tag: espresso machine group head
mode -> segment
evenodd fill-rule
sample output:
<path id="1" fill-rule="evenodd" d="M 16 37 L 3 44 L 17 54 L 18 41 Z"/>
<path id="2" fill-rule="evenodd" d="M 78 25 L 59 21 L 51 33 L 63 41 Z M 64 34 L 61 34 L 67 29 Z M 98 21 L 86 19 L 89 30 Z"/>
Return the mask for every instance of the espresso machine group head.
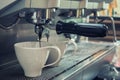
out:
<path id="1" fill-rule="evenodd" d="M 45 17 L 43 19 L 43 14 L 45 14 L 41 11 L 43 10 L 33 10 L 33 11 L 26 13 L 25 18 L 26 21 L 34 25 L 35 26 L 35 30 L 34 28 L 36 34 L 38 35 L 39 39 L 40 40 L 41 40 L 43 31 L 44 31 L 45 27 L 45 25 L 49 23 L 49 20 L 46 20 Z M 49 31 L 47 31 L 46 35 L 47 39 L 49 35 Z M 47 30 L 48 30 L 48 29 L 47 28 Z"/>

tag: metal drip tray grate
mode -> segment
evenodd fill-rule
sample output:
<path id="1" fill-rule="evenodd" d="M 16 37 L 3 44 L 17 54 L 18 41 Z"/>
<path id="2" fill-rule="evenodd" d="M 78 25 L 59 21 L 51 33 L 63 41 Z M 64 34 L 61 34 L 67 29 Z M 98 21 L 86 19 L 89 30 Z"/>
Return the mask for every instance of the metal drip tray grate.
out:
<path id="1" fill-rule="evenodd" d="M 43 69 L 42 74 L 41 76 L 36 78 L 32 78 L 32 80 L 51 80 L 61 75 L 70 70 L 79 64 L 84 65 L 83 61 L 84 62 L 85 61 L 89 61 L 89 58 L 94 55 L 101 50 L 108 50 L 113 47 L 113 46 L 109 44 L 110 45 L 106 44 L 102 44 L 88 43 L 80 42 L 82 43 L 78 43 L 78 49 L 73 55 L 72 48 L 73 50 L 72 46 L 73 47 L 72 45 L 70 46 L 66 49 L 66 53 L 65 54 L 60 62 L 59 66 L 55 67 L 48 67 Z M 2 80 L 6 80 L 9 79 L 10 80 L 29 80 L 28 78 L 24 76 L 23 71 L 19 65 L 15 65 L 9 69 L 2 71 L 2 74 L 0 71 L 0 78 L 2 78 Z M 7 79 L 3 79 L 6 78 L 7 78 Z M 31 80 L 31 78 L 29 79 Z"/>

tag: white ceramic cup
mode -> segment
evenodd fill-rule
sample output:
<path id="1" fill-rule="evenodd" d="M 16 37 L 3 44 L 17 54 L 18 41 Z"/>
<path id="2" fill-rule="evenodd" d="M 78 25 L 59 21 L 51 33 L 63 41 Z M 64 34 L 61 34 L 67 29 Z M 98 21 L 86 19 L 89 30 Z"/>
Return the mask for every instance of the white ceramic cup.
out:
<path id="1" fill-rule="evenodd" d="M 61 57 L 61 53 L 59 48 L 56 46 L 47 46 L 47 44 L 46 44 L 43 46 L 39 47 L 39 42 L 18 42 L 20 43 L 16 43 L 14 46 L 16 55 L 19 62 L 24 71 L 25 75 L 25 76 L 30 77 L 36 77 L 41 75 L 42 71 L 43 68 L 49 66 L 53 65 L 60 61 Z M 55 61 L 46 65 L 45 64 L 49 56 L 49 54 L 51 50 L 53 50 L 57 52 L 53 54 L 55 55 L 57 54 L 56 58 L 57 57 Z"/>

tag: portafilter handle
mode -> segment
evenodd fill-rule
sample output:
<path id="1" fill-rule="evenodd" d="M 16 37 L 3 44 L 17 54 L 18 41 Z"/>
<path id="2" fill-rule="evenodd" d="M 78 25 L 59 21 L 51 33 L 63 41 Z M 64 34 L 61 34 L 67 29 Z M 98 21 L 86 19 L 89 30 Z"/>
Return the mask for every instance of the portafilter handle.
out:
<path id="1" fill-rule="evenodd" d="M 106 36 L 108 31 L 108 27 L 104 24 L 90 23 L 79 23 L 71 22 L 65 23 L 67 22 L 58 21 L 56 25 L 56 30 L 57 34 L 67 33 L 81 35 L 81 36 L 92 37 L 105 37 Z"/>

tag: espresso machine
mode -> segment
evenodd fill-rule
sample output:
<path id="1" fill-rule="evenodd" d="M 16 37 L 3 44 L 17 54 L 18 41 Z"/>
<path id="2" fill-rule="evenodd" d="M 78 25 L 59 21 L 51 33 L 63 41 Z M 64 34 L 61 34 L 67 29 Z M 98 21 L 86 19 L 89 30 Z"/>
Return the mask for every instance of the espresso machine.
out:
<path id="1" fill-rule="evenodd" d="M 14 12 L 12 11 L 17 11 L 17 9 L 21 10 L 20 11 L 19 10 L 17 14 L 18 20 L 19 22 L 19 19 L 25 19 L 27 22 L 32 24 L 35 25 L 35 32 L 39 37 L 40 40 L 42 38 L 43 26 L 47 24 L 49 25 L 50 19 L 48 21 L 47 18 L 49 18 L 47 15 L 48 13 L 46 9 L 52 9 L 50 8 L 57 9 L 84 9 L 86 9 L 81 11 L 82 14 L 79 16 L 85 17 L 89 16 L 91 13 L 95 13 L 99 10 L 103 10 L 105 7 L 106 9 L 107 3 L 111 2 L 111 0 L 107 1 L 106 0 L 100 1 L 78 0 L 79 1 L 74 0 L 76 1 L 69 0 L 59 1 L 61 0 L 51 1 L 52 0 L 42 2 L 42 3 L 35 5 L 35 2 L 33 1 L 16 1 L 18 0 L 14 1 L 13 0 L 12 5 L 14 4 L 18 4 L 14 6 L 13 6 L 9 12 L 9 10 L 3 14 L 2 15 L 2 10 L 1 13 L 1 18 L 9 14 L 11 14 Z M 69 33 L 74 34 L 91 37 L 102 37 L 106 36 L 107 31 L 107 27 L 105 25 L 99 24 L 94 24 L 86 23 L 88 24 L 81 23 L 75 24 L 77 23 L 68 23 L 70 22 L 66 23 L 61 21 L 57 21 L 59 22 L 53 23 L 55 24 L 51 26 L 56 26 L 56 31 L 58 34 L 63 33 Z M 57 16 L 68 18 L 63 15 L 59 14 L 60 15 L 55 15 Z M 46 15 L 44 15 L 45 12 L 39 9 L 44 9 L 46 10 Z M 5 27 L 1 25 L 3 27 L 0 27 L 6 29 L 8 28 L 9 30 L 9 27 Z M 93 31 L 96 31 L 98 29 L 102 29 L 98 31 L 100 31 L 99 33 Z M 66 6 L 62 3 L 68 3 L 68 5 Z M 22 8 L 20 5 L 23 3 L 24 3 Z M 92 2 L 94 5 L 93 7 L 91 4 Z M 88 11 L 87 14 L 86 12 L 85 14 L 85 10 L 87 11 Z M 26 4 L 29 3 L 29 5 L 24 5 L 25 4 Z M 3 9 L 3 13 L 4 11 L 6 9 Z M 17 6 L 20 6 L 20 7 L 19 8 Z M 57 13 L 57 10 L 56 11 L 55 13 Z M 49 17 L 51 18 L 52 21 L 52 17 Z M 91 29 L 92 24 L 93 26 Z M 81 4 L 85 3 L 84 4 L 84 5 Z M 95 15 L 94 15 L 95 17 L 97 16 Z M 63 27 L 66 26 L 66 28 Z M 90 13 L 89 11 L 91 11 Z M 43 18 L 43 14 L 44 16 Z M 27 8 L 29 9 L 26 9 Z M 68 16 L 69 18 L 69 15 Z M 17 24 L 17 21 L 16 22 Z M 48 35 L 47 36 L 48 38 Z"/>
<path id="2" fill-rule="evenodd" d="M 4 72 L 5 69 L 15 65 L 19 66 L 14 53 L 14 49 L 13 47 L 14 43 L 18 42 L 27 41 L 32 41 L 41 40 L 44 35 L 49 41 L 50 34 L 49 36 L 50 30 L 50 29 L 55 30 L 57 35 L 66 34 L 73 34 L 78 36 L 93 37 L 103 37 L 107 36 L 108 31 L 108 27 L 104 24 L 99 23 L 95 22 L 93 23 L 89 23 L 89 15 L 94 14 L 94 20 L 96 20 L 97 15 L 97 11 L 104 10 L 112 0 L 8 0 L 7 5 L 6 2 L 5 2 L 0 11 L 0 30 L 3 34 L 0 34 L 0 41 L 1 47 L 0 45 L 1 54 L 0 69 L 2 73 L 0 73 L 3 77 L 1 77 L 3 80 L 6 75 L 9 76 L 9 71 L 8 73 Z M 48 80 L 91 80 L 96 76 L 93 72 L 88 78 L 90 79 L 84 79 L 83 76 L 83 72 L 82 70 L 86 69 L 84 72 L 91 71 L 91 66 L 90 67 L 86 64 L 85 65 L 85 67 L 79 67 L 84 64 L 83 63 L 87 63 L 87 62 L 91 65 L 91 63 L 98 62 L 100 62 L 98 60 L 94 61 L 93 57 L 94 53 L 90 55 L 78 57 L 75 56 L 69 60 L 65 59 L 63 59 L 62 64 L 64 65 L 68 63 L 69 66 L 61 66 L 57 68 L 49 69 L 48 71 L 50 72 L 45 71 L 41 77 L 35 78 L 35 80 L 39 79 Z M 111 46 L 103 47 L 107 50 L 111 50 L 109 51 L 105 51 L 106 55 L 103 56 L 102 59 L 105 57 L 110 57 L 110 58 L 109 62 L 112 58 L 114 51 L 114 46 L 109 45 Z M 76 16 L 68 16 L 68 13 L 72 10 L 75 15 Z M 14 68 L 13 72 L 14 72 L 22 70 L 18 67 L 19 68 Z M 11 80 L 17 79 L 19 77 L 14 77 L 14 79 L 10 77 L 7 77 Z M 45 76 L 46 73 L 52 72 L 53 69 L 53 73 L 48 74 L 48 76 Z M 23 75 L 20 79 L 26 79 Z M 87 22 L 85 21 L 80 21 L 84 19 L 88 20 Z M 72 62 L 65 62 L 67 61 L 71 61 L 72 59 Z M 81 60 L 79 62 L 78 58 L 79 59 Z M 12 72 L 9 69 L 10 73 Z M 76 63 L 74 64 L 70 64 L 72 63 Z M 96 65 L 92 65 L 93 66 L 97 65 L 95 64 Z M 76 12 L 78 11 L 79 13 Z M 92 50 L 94 49 L 89 49 Z"/>

